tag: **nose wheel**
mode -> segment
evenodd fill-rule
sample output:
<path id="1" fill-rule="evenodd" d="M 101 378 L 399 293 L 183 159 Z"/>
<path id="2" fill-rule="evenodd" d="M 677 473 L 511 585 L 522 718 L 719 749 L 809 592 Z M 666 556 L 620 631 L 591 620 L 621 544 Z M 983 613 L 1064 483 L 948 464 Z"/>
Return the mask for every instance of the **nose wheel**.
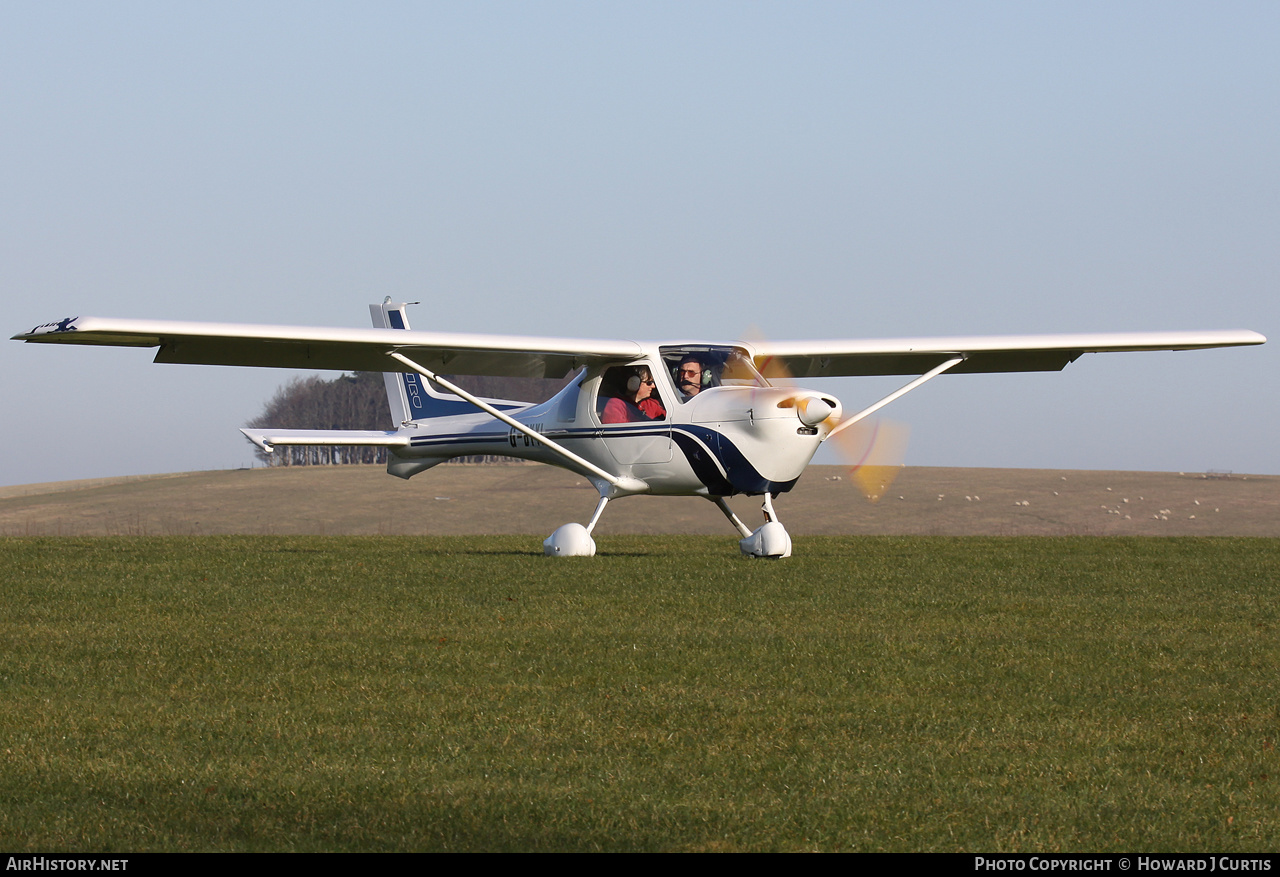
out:
<path id="1" fill-rule="evenodd" d="M 732 510 L 722 496 L 715 499 L 716 504 L 744 538 L 740 540 L 740 550 L 745 556 L 778 559 L 791 556 L 792 546 L 789 534 L 778 519 L 773 507 L 771 494 L 765 493 L 762 508 L 766 523 L 754 531 L 750 530 Z"/>

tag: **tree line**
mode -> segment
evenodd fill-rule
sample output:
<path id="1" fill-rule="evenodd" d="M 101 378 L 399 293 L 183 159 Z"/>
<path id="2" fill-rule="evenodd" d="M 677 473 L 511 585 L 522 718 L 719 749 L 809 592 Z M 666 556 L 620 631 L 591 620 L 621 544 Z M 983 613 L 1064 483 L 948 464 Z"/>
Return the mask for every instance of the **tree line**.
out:
<path id="1" fill-rule="evenodd" d="M 265 405 L 260 415 L 248 423 L 248 427 L 258 429 L 388 430 L 396 428 L 392 423 L 382 373 L 357 372 L 326 380 L 318 376 L 296 377 L 281 387 Z M 277 446 L 271 454 L 256 449 L 257 458 L 267 466 L 334 465 L 387 462 L 387 449 L 383 447 L 353 446 Z M 448 376 L 450 380 L 468 392 L 479 396 L 536 402 L 550 398 L 567 384 L 567 379 L 551 379 L 480 376 Z M 497 456 L 470 456 L 457 458 L 456 462 L 496 462 L 511 459 Z"/>

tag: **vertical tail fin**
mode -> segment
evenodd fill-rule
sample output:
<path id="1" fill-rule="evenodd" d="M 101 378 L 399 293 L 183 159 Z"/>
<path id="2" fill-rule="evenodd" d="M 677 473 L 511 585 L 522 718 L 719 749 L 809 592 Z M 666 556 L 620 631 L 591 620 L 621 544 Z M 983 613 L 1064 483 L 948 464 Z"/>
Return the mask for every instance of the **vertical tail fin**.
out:
<path id="1" fill-rule="evenodd" d="M 393 427 L 397 429 L 409 422 L 434 417 L 477 413 L 476 407 L 454 395 L 442 392 L 417 373 L 385 372 L 384 379 Z M 407 313 L 407 305 L 419 303 L 393 303 L 388 295 L 382 304 L 369 305 L 374 328 L 405 330 L 410 328 Z M 494 399 L 485 399 L 497 407 L 506 410 L 527 407 L 528 403 Z"/>
<path id="2" fill-rule="evenodd" d="M 386 372 L 384 377 L 393 428 L 399 428 L 406 422 L 425 416 L 424 383 L 420 375 L 410 373 Z M 369 305 L 374 328 L 409 329 L 406 311 L 409 303 L 393 303 L 388 295 L 382 304 Z M 410 403 L 412 398 L 416 404 Z"/>

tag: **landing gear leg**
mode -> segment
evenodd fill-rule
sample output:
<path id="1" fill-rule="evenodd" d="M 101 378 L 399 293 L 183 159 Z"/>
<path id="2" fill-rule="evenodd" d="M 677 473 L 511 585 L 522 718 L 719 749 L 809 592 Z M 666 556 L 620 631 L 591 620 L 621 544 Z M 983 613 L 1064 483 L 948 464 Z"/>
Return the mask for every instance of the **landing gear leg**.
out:
<path id="1" fill-rule="evenodd" d="M 561 557 L 574 556 L 594 556 L 597 550 L 591 533 L 599 520 L 608 501 L 608 496 L 602 493 L 589 522 L 586 526 L 576 523 L 567 523 L 556 530 L 544 542 L 544 555 Z"/>
<path id="2" fill-rule="evenodd" d="M 585 529 L 588 535 L 592 532 L 594 528 L 601 516 L 608 501 L 608 496 L 602 495 L 598 502 L 591 518 Z"/>
<path id="3" fill-rule="evenodd" d="M 777 559 L 791 556 L 792 546 L 790 536 L 778 519 L 773 507 L 771 494 L 765 493 L 762 507 L 766 523 L 752 533 L 746 534 L 746 527 L 738 521 L 739 528 L 747 536 L 740 541 L 740 549 L 744 555 L 755 557 L 765 557 Z"/>
<path id="4" fill-rule="evenodd" d="M 763 513 L 767 523 L 769 523 L 777 521 L 777 516 L 772 503 L 772 494 L 765 493 L 761 509 Z"/>
<path id="5" fill-rule="evenodd" d="M 743 537 L 747 537 L 751 536 L 751 531 L 732 510 L 723 497 L 715 497 L 714 501 L 726 517 L 740 533 Z"/>

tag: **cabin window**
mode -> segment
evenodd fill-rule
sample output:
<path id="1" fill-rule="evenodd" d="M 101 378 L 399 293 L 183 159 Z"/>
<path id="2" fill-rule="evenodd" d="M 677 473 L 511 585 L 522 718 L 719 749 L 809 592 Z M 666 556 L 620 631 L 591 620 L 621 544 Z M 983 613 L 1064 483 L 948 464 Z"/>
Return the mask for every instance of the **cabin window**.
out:
<path id="1" fill-rule="evenodd" d="M 647 363 L 608 367 L 602 374 L 596 401 L 596 412 L 601 424 L 638 423 L 667 420 L 666 406 L 652 370 Z"/>

